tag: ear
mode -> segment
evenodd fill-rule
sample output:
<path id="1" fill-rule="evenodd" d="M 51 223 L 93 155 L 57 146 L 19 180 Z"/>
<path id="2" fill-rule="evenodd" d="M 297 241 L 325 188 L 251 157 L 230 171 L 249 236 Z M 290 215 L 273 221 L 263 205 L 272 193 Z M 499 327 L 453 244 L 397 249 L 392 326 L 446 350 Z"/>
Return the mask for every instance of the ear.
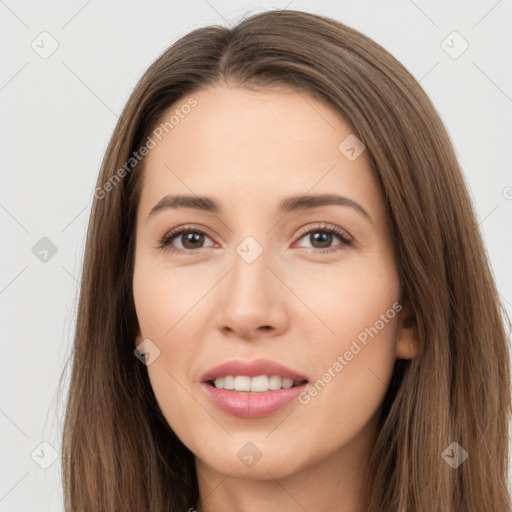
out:
<path id="1" fill-rule="evenodd" d="M 402 305 L 402 309 L 399 313 L 398 318 L 398 324 L 396 350 L 396 359 L 413 359 L 417 357 L 419 353 L 419 343 L 417 329 L 417 325 L 415 315 L 409 300 L 405 298 Z"/>
<path id="2" fill-rule="evenodd" d="M 142 342 L 144 338 L 143 337 L 141 333 L 140 326 L 137 330 L 137 334 L 135 340 L 135 348 Z"/>

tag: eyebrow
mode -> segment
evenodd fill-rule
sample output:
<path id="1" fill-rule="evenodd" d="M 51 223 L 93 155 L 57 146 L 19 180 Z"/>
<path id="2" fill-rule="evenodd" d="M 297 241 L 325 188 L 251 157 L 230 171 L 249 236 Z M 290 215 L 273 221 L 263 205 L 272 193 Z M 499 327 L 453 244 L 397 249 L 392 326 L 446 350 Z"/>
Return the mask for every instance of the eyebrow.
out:
<path id="1" fill-rule="evenodd" d="M 332 205 L 343 206 L 352 208 L 364 216 L 369 222 L 373 224 L 373 220 L 366 210 L 358 203 L 346 197 L 334 194 L 321 194 L 319 195 L 309 195 L 293 196 L 283 199 L 279 204 L 279 211 L 283 213 L 288 213 L 294 211 L 309 209 L 322 206 L 328 206 Z M 166 195 L 152 208 L 148 215 L 148 219 L 162 210 L 184 208 L 193 209 L 218 214 L 222 213 L 222 209 L 218 201 L 211 197 L 206 196 L 188 195 Z"/>

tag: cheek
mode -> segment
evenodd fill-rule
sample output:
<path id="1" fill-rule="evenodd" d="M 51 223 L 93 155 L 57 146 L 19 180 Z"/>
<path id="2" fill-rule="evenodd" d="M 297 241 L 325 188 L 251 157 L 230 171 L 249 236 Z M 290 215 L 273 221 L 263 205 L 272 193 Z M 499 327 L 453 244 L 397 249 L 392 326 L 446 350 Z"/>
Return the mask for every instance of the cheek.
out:
<path id="1" fill-rule="evenodd" d="M 149 379 L 161 411 L 169 424 L 182 440 L 187 438 L 188 426 L 195 423 L 203 410 L 197 401 L 192 398 L 189 391 L 193 367 L 201 348 L 200 344 L 191 341 L 204 339 L 203 324 L 199 319 L 202 315 L 200 298 L 204 295 L 204 282 L 193 277 L 192 270 L 188 276 L 188 270 L 175 272 L 154 263 L 147 263 L 141 258 L 135 268 L 133 283 L 133 292 L 137 317 L 142 336 L 152 341 L 159 349 L 159 355 L 147 368 Z"/>
<path id="2" fill-rule="evenodd" d="M 308 305 L 320 321 L 315 320 L 319 326 L 308 356 L 314 363 L 316 381 L 301 398 L 300 402 L 317 415 L 327 410 L 330 419 L 328 429 L 333 428 L 333 436 L 339 435 L 341 429 L 362 428 L 378 408 L 387 390 L 394 366 L 399 312 L 402 306 L 398 303 L 400 290 L 398 276 L 392 263 L 375 259 L 372 263 L 358 268 L 342 268 L 325 275 L 317 275 L 315 280 L 309 279 Z M 306 293 L 305 279 L 302 293 Z"/>
<path id="3" fill-rule="evenodd" d="M 180 323 L 186 320 L 189 313 L 196 310 L 207 290 L 204 276 L 199 276 L 192 266 L 175 269 L 165 265 L 165 262 L 146 260 L 143 256 L 135 267 L 133 282 L 133 292 L 137 316 L 143 335 L 148 338 L 160 339 L 166 343 L 173 338 L 173 333 Z"/>
<path id="4" fill-rule="evenodd" d="M 307 438 L 319 440 L 314 457 L 324 456 L 357 438 L 363 439 L 365 435 L 373 435 L 379 410 L 389 385 L 395 361 L 395 344 L 397 329 L 396 316 L 387 323 L 365 310 L 364 314 L 357 311 L 344 323 L 342 314 L 336 326 L 339 330 L 334 342 L 324 336 L 325 344 L 310 355 L 317 360 L 316 380 L 299 396 L 300 410 L 299 414 L 307 423 Z M 394 309 L 390 309 L 390 317 L 395 313 Z"/>
<path id="5" fill-rule="evenodd" d="M 199 284 L 184 281 L 187 286 L 187 293 L 182 292 L 182 284 L 173 276 L 173 272 L 160 272 L 154 267 L 140 272 L 135 271 L 133 286 L 135 306 L 139 325 L 143 337 L 151 340 L 160 349 L 160 354 L 154 365 L 148 366 L 149 375 L 165 372 L 167 376 L 162 377 L 167 386 L 173 385 L 172 379 L 169 374 L 173 375 L 181 381 L 185 378 L 189 378 L 190 368 L 200 346 L 191 341 L 203 339 L 201 321 L 197 320 L 201 310 L 200 298 L 204 292 Z"/>
<path id="6" fill-rule="evenodd" d="M 290 321 L 300 326 L 314 327 L 318 333 L 315 338 L 318 345 L 327 352 L 342 350 L 346 343 L 360 335 L 364 338 L 366 330 L 377 324 L 378 332 L 390 324 L 397 315 L 397 308 L 392 305 L 398 303 L 400 295 L 400 282 L 393 258 L 386 250 L 361 255 L 347 254 L 347 262 L 336 266 L 332 265 L 318 266 L 313 274 L 307 266 L 302 265 L 286 270 L 285 280 L 293 284 L 293 291 L 300 300 L 302 310 L 300 316 L 297 309 L 289 314 L 295 315 Z M 389 337 L 390 332 L 388 328 L 381 338 Z"/>

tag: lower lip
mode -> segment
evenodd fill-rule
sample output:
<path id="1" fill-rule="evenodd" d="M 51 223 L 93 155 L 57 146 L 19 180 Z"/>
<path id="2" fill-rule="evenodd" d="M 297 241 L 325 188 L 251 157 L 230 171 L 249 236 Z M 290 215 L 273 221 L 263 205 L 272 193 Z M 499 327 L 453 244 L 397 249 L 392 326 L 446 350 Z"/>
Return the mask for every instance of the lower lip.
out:
<path id="1" fill-rule="evenodd" d="M 230 391 L 214 387 L 207 383 L 203 382 L 201 386 L 213 403 L 222 411 L 238 417 L 249 418 L 258 418 L 267 416 L 282 408 L 295 399 L 306 387 L 308 383 L 303 384 L 292 388 L 263 392 L 240 392 Z"/>

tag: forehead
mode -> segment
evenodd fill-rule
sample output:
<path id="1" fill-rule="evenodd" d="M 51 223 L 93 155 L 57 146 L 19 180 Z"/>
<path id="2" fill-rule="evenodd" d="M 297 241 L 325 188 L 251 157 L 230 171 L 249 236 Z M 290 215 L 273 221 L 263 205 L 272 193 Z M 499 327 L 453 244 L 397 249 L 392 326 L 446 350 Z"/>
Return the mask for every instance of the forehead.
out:
<path id="1" fill-rule="evenodd" d="M 217 196 L 222 200 L 243 206 L 253 200 L 262 203 L 294 194 L 339 192 L 352 194 L 362 201 L 365 196 L 375 199 L 379 191 L 364 150 L 355 160 L 349 160 L 343 152 L 344 142 L 354 137 L 350 127 L 332 107 L 308 95 L 285 88 L 267 88 L 255 91 L 244 88 L 219 85 L 193 93 L 176 102 L 163 117 L 157 135 L 151 135 L 155 145 L 145 158 L 141 210 L 148 210 L 165 194 L 178 192 Z"/>

